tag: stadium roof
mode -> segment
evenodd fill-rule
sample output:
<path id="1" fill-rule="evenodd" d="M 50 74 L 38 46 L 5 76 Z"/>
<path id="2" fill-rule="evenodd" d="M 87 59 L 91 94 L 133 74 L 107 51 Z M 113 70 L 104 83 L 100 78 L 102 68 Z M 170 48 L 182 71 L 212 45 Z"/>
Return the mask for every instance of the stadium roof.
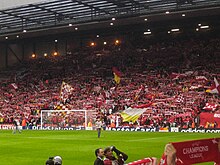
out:
<path id="1" fill-rule="evenodd" d="M 24 30 L 31 31 L 31 30 L 48 28 L 61 26 L 71 24 L 80 24 L 78 23 L 97 21 L 106 20 L 113 17 L 121 18 L 156 13 L 161 13 L 165 11 L 177 11 L 193 9 L 198 9 L 212 7 L 220 7 L 220 0 L 51 0 L 32 4 L 29 4 L 14 8 L 2 10 L 0 10 L 0 35 L 21 32 Z"/>
<path id="2" fill-rule="evenodd" d="M 14 7 L 13 8 L 21 6 L 26 4 L 37 3 L 45 1 L 46 0 L 1 0 L 0 10 L 2 10 L 10 8 Z"/>

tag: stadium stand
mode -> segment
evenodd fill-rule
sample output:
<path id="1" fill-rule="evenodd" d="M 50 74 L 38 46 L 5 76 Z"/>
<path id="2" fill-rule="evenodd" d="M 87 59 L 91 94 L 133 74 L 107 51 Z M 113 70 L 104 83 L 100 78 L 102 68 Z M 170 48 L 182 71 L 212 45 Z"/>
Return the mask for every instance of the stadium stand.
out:
<path id="1" fill-rule="evenodd" d="M 21 66 L 22 70 L 15 72 L 12 71 L 8 80 L 1 81 L 1 123 L 11 123 L 14 116 L 25 117 L 30 124 L 35 125 L 40 123 L 39 115 L 41 109 L 83 109 L 96 110 L 97 114 L 103 117 L 107 115 L 106 124 L 109 125 L 117 119 L 119 119 L 119 125 L 123 125 L 119 112 L 129 107 L 154 102 L 142 116 L 141 116 L 136 124 L 149 127 L 157 127 L 178 126 L 186 128 L 199 127 L 219 127 L 220 125 L 214 122 L 207 125 L 195 123 L 195 119 L 203 112 L 207 112 L 215 113 L 219 111 L 219 96 L 214 94 L 206 93 L 206 86 L 210 86 L 213 78 L 219 79 L 219 49 L 220 39 L 213 38 L 206 40 L 187 40 L 172 42 L 150 44 L 146 50 L 144 44 L 130 47 L 126 45 L 114 46 L 104 50 L 95 50 L 88 48 L 74 54 L 84 54 L 83 59 L 77 59 L 76 56 L 66 56 L 52 57 L 45 59 L 31 59 L 27 61 Z M 59 99 L 62 80 L 73 86 L 73 92 L 64 103 Z M 120 84 L 116 87 L 113 77 L 111 67 L 117 65 L 123 74 Z M 206 110 L 204 109 L 205 103 L 216 104 L 216 107 Z M 101 56 L 97 56 L 96 51 L 98 51 Z M 70 115 L 69 122 L 73 122 Z"/>

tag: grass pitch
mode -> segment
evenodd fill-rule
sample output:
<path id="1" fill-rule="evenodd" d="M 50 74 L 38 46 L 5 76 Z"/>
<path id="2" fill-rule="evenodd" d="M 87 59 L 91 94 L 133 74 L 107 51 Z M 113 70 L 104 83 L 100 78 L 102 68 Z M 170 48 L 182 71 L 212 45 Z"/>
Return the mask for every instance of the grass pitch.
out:
<path id="1" fill-rule="evenodd" d="M 126 153 L 129 157 L 126 163 L 146 157 L 155 157 L 160 158 L 163 152 L 164 146 L 169 142 L 173 142 L 191 140 L 209 138 L 220 137 L 220 134 L 196 133 L 179 133 L 137 132 L 124 132 L 102 131 L 101 138 L 98 140 L 96 131 L 42 131 L 26 130 L 21 133 L 12 134 L 12 130 L 0 130 L 0 165 L 44 165 L 49 156 L 53 156 L 60 155 L 63 159 L 63 165 L 93 165 L 95 158 L 94 150 L 100 147 L 104 148 L 108 146 L 113 145 L 120 150 Z M 214 163 L 202 163 L 207 165 Z"/>

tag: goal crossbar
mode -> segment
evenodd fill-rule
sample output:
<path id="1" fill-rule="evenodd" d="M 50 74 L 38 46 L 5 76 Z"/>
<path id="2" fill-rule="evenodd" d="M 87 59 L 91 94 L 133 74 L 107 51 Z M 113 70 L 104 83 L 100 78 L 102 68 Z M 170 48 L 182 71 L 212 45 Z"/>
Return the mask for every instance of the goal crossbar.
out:
<path id="1" fill-rule="evenodd" d="M 40 116 L 41 114 L 41 131 L 43 128 L 43 113 L 49 113 L 64 112 L 84 112 L 85 120 L 86 125 L 88 123 L 88 119 L 87 116 L 88 112 L 96 112 L 94 111 L 82 109 L 78 110 L 41 110 Z"/>

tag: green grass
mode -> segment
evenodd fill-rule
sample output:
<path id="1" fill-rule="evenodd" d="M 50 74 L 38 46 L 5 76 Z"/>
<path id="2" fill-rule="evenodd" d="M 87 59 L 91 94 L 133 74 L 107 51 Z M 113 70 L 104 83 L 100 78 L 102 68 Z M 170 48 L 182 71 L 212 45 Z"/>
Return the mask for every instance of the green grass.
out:
<path id="1" fill-rule="evenodd" d="M 63 160 L 63 165 L 92 165 L 95 159 L 94 150 L 97 148 L 101 147 L 105 148 L 107 146 L 114 145 L 120 150 L 126 153 L 129 157 L 127 163 L 132 161 L 146 157 L 155 157 L 160 158 L 163 152 L 164 146 L 169 142 L 173 142 L 208 138 L 219 137 L 219 134 L 197 133 L 156 133 L 152 132 L 148 133 L 144 132 L 119 132 L 103 131 L 100 138 L 98 140 L 96 131 L 38 131 L 28 130 L 24 131 L 20 134 L 18 133 L 14 134 L 9 130 L 0 130 L 0 165 L 44 165 L 49 156 L 54 156 L 58 155 L 62 156 Z M 212 163 L 203 163 L 206 164 L 214 164 Z"/>

